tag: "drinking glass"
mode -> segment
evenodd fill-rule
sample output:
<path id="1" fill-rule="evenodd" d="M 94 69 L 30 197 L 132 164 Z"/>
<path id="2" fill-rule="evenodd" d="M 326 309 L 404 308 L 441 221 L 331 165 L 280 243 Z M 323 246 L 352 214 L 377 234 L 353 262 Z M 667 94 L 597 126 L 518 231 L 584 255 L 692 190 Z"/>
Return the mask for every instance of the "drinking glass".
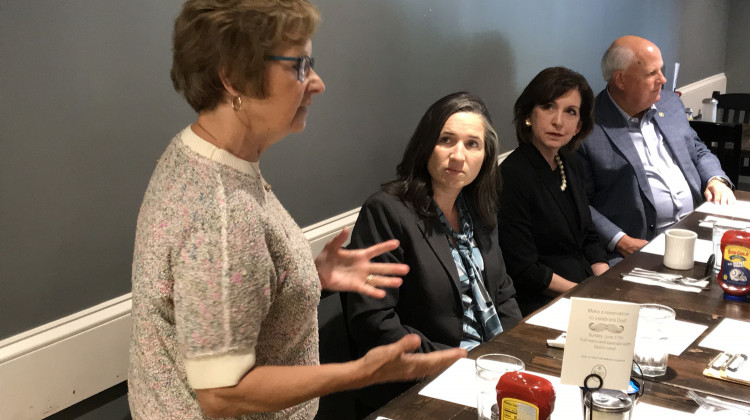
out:
<path id="1" fill-rule="evenodd" d="M 667 341 L 669 332 L 675 320 L 675 312 L 672 308 L 658 304 L 641 304 L 635 346 L 635 360 L 639 365 L 644 376 L 653 377 L 664 375 L 667 371 L 668 349 Z"/>
<path id="2" fill-rule="evenodd" d="M 493 420 L 492 407 L 497 405 L 497 399 L 496 386 L 501 376 L 506 372 L 519 371 L 524 369 L 525 365 L 523 361 L 513 356 L 504 354 L 489 354 L 478 357 L 475 362 L 476 372 L 477 404 L 478 420 Z"/>

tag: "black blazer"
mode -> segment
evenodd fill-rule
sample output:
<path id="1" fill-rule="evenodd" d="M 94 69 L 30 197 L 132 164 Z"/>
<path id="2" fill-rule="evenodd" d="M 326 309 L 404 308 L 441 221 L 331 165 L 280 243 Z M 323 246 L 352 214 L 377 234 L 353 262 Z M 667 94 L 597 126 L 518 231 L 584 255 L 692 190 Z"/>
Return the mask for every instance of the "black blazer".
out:
<path id="1" fill-rule="evenodd" d="M 411 267 L 401 287 L 396 289 L 386 289 L 386 298 L 376 299 L 353 293 L 342 293 L 342 302 L 349 332 L 359 356 L 379 345 L 393 343 L 409 333 L 419 334 L 422 340 L 419 352 L 427 352 L 459 346 L 462 337 L 464 309 L 461 300 L 458 272 L 452 256 L 445 229 L 438 219 L 424 220 L 396 197 L 381 191 L 368 198 L 362 207 L 351 237 L 350 249 L 364 248 L 383 241 L 395 238 L 400 240 L 400 246 L 395 250 L 377 257 L 376 261 L 405 263 Z M 515 290 L 505 268 L 495 229 L 487 229 L 479 216 L 472 213 L 474 224 L 474 238 L 484 261 L 483 279 L 494 303 L 504 330 L 513 327 L 522 317 L 515 299 Z M 371 389 L 361 394 L 369 396 L 371 408 L 378 407 L 396 396 L 414 383 L 377 386 L 379 393 Z"/>
<path id="2" fill-rule="evenodd" d="M 565 169 L 567 186 L 573 199 L 571 206 L 560 191 L 561 179 L 558 171 L 552 172 L 544 158 L 532 144 L 523 143 L 503 161 L 500 168 L 501 186 L 498 219 L 499 239 L 507 267 L 518 293 L 518 301 L 523 314 L 527 315 L 553 299 L 541 293 L 549 286 L 553 272 L 573 282 L 579 282 L 592 275 L 591 264 L 598 262 L 607 262 L 606 253 L 600 242 L 592 221 L 581 175 L 581 168 L 575 154 L 561 154 Z"/>

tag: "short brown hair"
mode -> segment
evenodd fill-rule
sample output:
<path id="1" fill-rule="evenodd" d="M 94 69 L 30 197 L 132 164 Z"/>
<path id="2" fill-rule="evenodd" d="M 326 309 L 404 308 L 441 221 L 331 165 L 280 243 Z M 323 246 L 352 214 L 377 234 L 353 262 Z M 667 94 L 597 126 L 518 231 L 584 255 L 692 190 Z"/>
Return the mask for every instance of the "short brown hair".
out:
<path id="1" fill-rule="evenodd" d="M 311 38 L 320 19 L 318 10 L 306 0 L 190 0 L 185 3 L 181 12 L 175 21 L 173 37 L 173 62 L 170 75 L 175 89 L 182 94 L 193 109 L 198 112 L 214 109 L 224 98 L 226 91 L 221 80 L 222 76 L 236 90 L 250 96 L 261 98 L 268 96 L 265 80 L 265 57 L 281 46 L 301 45 Z"/>
<path id="2" fill-rule="evenodd" d="M 532 134 L 531 127 L 526 126 L 525 122 L 530 116 L 535 106 L 548 104 L 573 89 L 577 90 L 581 97 L 581 105 L 579 111 L 581 126 L 580 130 L 563 149 L 567 151 L 576 150 L 580 144 L 593 129 L 594 121 L 593 117 L 594 97 L 592 90 L 584 76 L 565 67 L 551 67 L 543 70 L 532 79 L 516 101 L 514 107 L 514 117 L 513 121 L 519 143 L 530 143 Z"/>

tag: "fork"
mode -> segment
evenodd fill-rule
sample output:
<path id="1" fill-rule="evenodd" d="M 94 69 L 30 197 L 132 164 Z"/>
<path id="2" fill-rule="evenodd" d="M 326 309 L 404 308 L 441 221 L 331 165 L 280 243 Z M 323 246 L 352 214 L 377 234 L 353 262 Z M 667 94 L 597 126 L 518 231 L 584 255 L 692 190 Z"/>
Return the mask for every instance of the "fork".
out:
<path id="1" fill-rule="evenodd" d="M 700 278 L 693 278 L 687 277 L 677 274 L 672 274 L 659 272 L 640 268 L 637 267 L 632 269 L 630 273 L 623 273 L 623 275 L 631 275 L 644 277 L 653 279 L 663 281 L 690 286 L 695 286 L 695 284 L 711 279 L 714 275 L 713 270 L 715 259 L 715 255 L 711 254 L 707 260 L 704 272 L 704 276 Z M 710 282 L 708 286 L 702 289 L 710 289 Z"/>
<path id="2" fill-rule="evenodd" d="M 650 277 L 661 280 L 673 282 L 681 282 L 689 284 L 696 283 L 711 279 L 713 275 L 712 269 L 707 269 L 703 277 L 697 278 L 686 277 L 681 275 L 664 273 L 638 268 L 634 268 L 630 273 L 625 273 L 626 275 L 630 275 L 646 277 Z"/>
<path id="3" fill-rule="evenodd" d="M 750 416 L 750 407 L 734 403 L 710 396 L 701 396 L 692 390 L 688 390 L 686 394 L 704 409 L 711 412 L 724 410 L 728 410 L 730 412 L 742 413 L 746 416 Z"/>
<path id="4" fill-rule="evenodd" d="M 704 276 L 700 278 L 696 279 L 685 277 L 682 278 L 683 283 L 696 283 L 704 281 L 709 279 L 709 289 L 710 287 L 710 279 L 715 275 L 713 271 L 715 260 L 715 254 L 711 254 L 706 262 L 706 266 L 704 270 Z"/>
<path id="5" fill-rule="evenodd" d="M 705 286 L 700 286 L 697 284 L 712 278 L 713 274 L 711 268 L 707 269 L 708 273 L 704 277 L 698 278 L 689 278 L 681 275 L 664 273 L 648 270 L 638 268 L 634 268 L 630 273 L 621 273 L 621 277 L 632 276 L 645 278 L 658 281 L 692 287 L 697 287 L 703 290 L 711 290 L 711 282 Z"/>

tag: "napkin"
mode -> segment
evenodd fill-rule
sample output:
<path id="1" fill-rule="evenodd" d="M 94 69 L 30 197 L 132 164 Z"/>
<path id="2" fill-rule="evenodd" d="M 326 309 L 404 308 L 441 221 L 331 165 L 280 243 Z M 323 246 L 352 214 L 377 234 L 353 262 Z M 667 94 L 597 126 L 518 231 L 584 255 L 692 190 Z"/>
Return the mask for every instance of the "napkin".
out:
<path id="1" fill-rule="evenodd" d="M 697 287 L 683 285 L 665 282 L 641 277 L 626 275 L 621 278 L 624 280 L 642 284 L 662 287 L 670 289 L 684 291 L 686 292 L 699 293 L 702 291 L 701 287 L 705 287 L 708 283 L 708 281 L 703 281 L 695 283 Z"/>

